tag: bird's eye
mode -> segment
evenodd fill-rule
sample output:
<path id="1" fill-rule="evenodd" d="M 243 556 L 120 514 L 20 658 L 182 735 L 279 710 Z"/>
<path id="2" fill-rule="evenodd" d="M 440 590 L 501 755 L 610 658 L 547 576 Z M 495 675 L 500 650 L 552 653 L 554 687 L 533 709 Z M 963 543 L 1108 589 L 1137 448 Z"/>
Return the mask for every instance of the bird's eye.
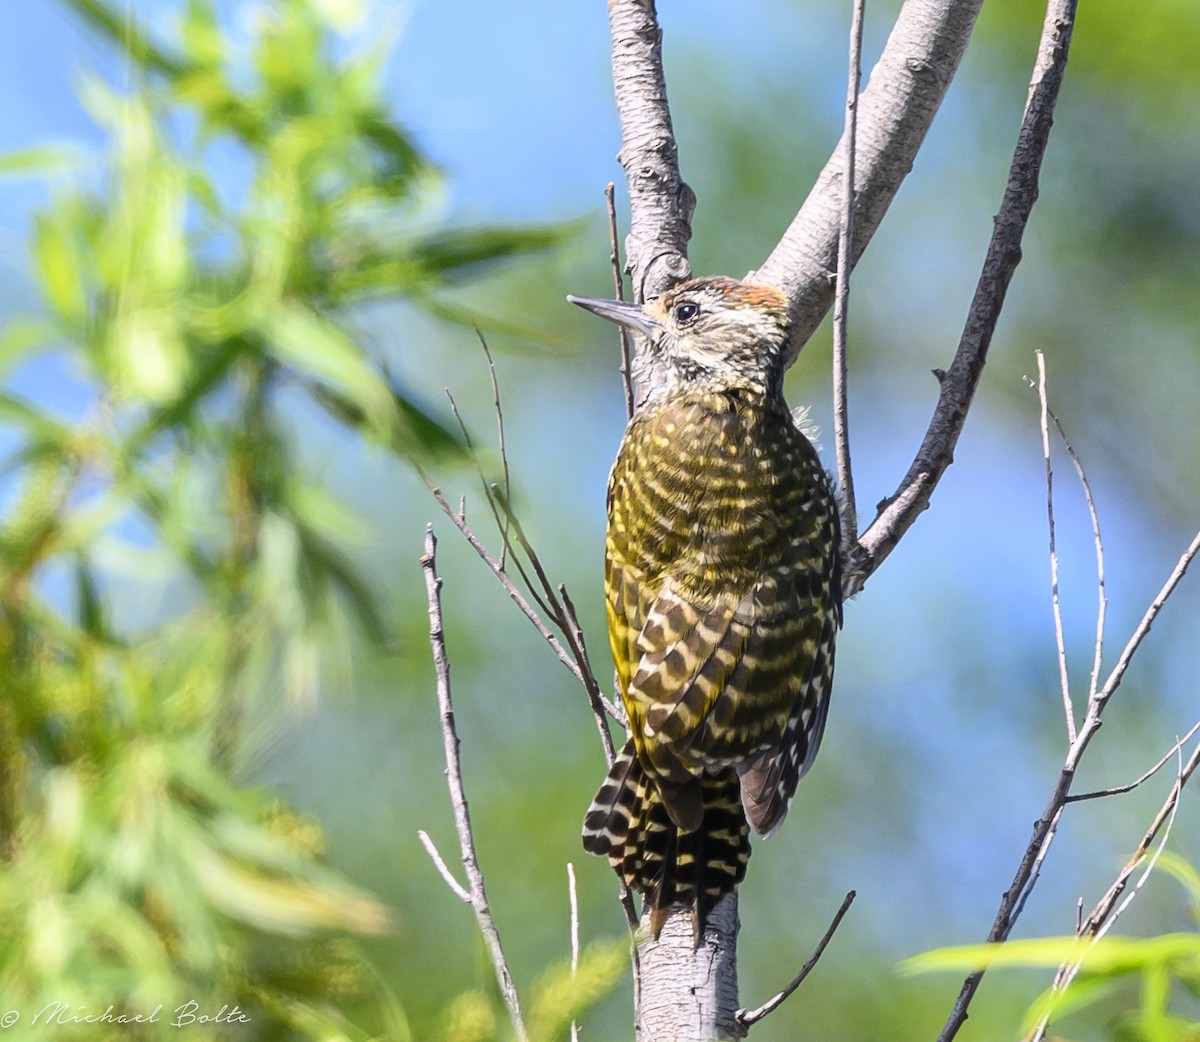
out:
<path id="1" fill-rule="evenodd" d="M 674 316 L 677 322 L 682 325 L 689 323 L 695 319 L 700 313 L 700 309 L 699 305 L 691 302 L 686 302 L 677 305 L 674 311 Z"/>

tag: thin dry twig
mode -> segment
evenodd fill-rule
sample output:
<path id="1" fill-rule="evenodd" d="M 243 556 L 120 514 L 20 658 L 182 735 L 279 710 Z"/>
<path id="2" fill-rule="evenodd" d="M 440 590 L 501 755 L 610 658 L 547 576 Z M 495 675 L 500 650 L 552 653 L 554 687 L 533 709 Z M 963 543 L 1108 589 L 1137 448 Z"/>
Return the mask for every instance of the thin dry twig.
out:
<path id="1" fill-rule="evenodd" d="M 567 862 L 567 868 L 570 928 L 571 962 L 571 973 L 573 984 L 577 975 L 579 956 L 579 915 L 576 878 L 573 863 Z M 570 1030 L 571 1042 L 578 1042 L 578 1026 L 576 1021 L 572 1019 Z"/>
<path id="2" fill-rule="evenodd" d="M 428 834 L 423 830 L 418 830 L 418 836 L 434 864 L 450 888 L 464 903 L 471 904 L 472 900 L 471 894 L 456 880 Z"/>
<path id="3" fill-rule="evenodd" d="M 610 181 L 605 190 L 606 203 L 609 222 L 610 244 L 610 261 L 613 273 L 615 299 L 624 300 L 624 284 L 621 271 L 616 211 L 615 206 L 615 185 Z M 631 419 L 634 412 L 634 396 L 632 382 L 630 336 L 624 326 L 618 326 L 617 330 L 621 355 L 620 371 L 626 404 L 627 419 Z"/>
<path id="4" fill-rule="evenodd" d="M 1088 691 L 1089 700 L 1097 694 L 1103 658 L 1107 607 L 1105 553 L 1098 512 L 1091 486 L 1081 460 L 1067 435 L 1059 418 L 1049 406 L 1045 392 L 1045 378 L 1044 355 L 1039 349 L 1036 353 L 1039 376 L 1037 383 L 1026 377 L 1026 382 L 1038 393 L 1042 414 L 1042 437 L 1047 469 L 1048 511 L 1052 512 L 1050 468 L 1047 419 L 1053 424 L 1074 468 L 1085 498 L 1091 524 L 1096 562 L 1098 604 L 1092 666 Z M 1066 693 L 1065 657 L 1061 629 L 1061 616 L 1057 596 L 1057 559 L 1054 553 L 1054 525 L 1051 517 L 1050 526 L 1052 569 L 1055 599 L 1056 633 L 1059 645 L 1059 659 L 1064 689 Z M 1074 715 L 1068 692 L 1065 696 L 1070 740 L 1074 741 Z"/>
<path id="5" fill-rule="evenodd" d="M 1135 780 L 1123 785 L 1076 795 L 1069 795 L 1066 799 L 1065 803 L 1083 802 L 1127 793 L 1139 787 L 1155 775 L 1170 760 L 1178 756 L 1182 748 L 1200 729 L 1200 722 L 1197 722 L 1182 738 L 1177 740 L 1159 761 Z"/>
<path id="6" fill-rule="evenodd" d="M 511 506 L 511 482 L 501 397 L 495 362 L 485 339 L 478 334 L 488 364 L 504 479 L 502 490 L 487 480 L 466 423 L 451 392 L 446 391 L 451 408 L 475 465 L 489 509 L 502 539 L 502 551 L 498 560 L 488 555 L 465 521 L 465 502 L 457 515 L 448 512 L 440 493 L 423 471 L 422 476 L 442 508 L 505 587 L 526 615 L 584 686 L 599 730 L 608 765 L 615 760 L 615 750 L 607 723 L 610 715 L 624 726 L 625 717 L 618 707 L 601 692 L 589 659 L 582 631 L 564 584 L 555 590 Z M 510 551 L 518 574 L 541 615 L 520 596 L 508 575 L 506 565 Z M 510 536 L 516 531 L 519 547 L 537 577 L 536 584 L 527 572 L 520 553 L 515 553 Z M 567 644 L 569 659 L 547 624 L 546 619 L 558 629 Z"/>
<path id="7" fill-rule="evenodd" d="M 773 1012 L 800 986 L 818 962 L 856 897 L 856 891 L 851 890 L 846 895 L 840 907 L 811 957 L 787 986 L 767 1002 L 753 1010 L 739 1009 L 736 1016 L 736 1022 L 747 1029 Z"/>
<path id="8" fill-rule="evenodd" d="M 1123 649 L 1116 665 L 1102 688 L 1090 703 L 1096 706 L 1097 715 L 1118 688 L 1136 651 L 1149 632 L 1161 609 L 1185 575 L 1188 569 L 1200 551 L 1200 531 L 1198 531 L 1189 546 L 1180 557 L 1168 578 L 1150 605 L 1135 631 Z"/>
<path id="9" fill-rule="evenodd" d="M 1038 376 L 1036 387 L 1040 408 L 1040 423 L 1045 474 L 1046 496 L 1051 574 L 1052 607 L 1054 623 L 1061 694 L 1063 702 L 1069 745 L 1075 741 L 1077 734 L 1075 716 L 1071 695 L 1059 587 L 1059 561 L 1056 548 L 1052 465 L 1049 432 L 1049 408 L 1046 390 L 1046 376 L 1044 356 L 1040 349 L 1036 353 Z"/>
<path id="10" fill-rule="evenodd" d="M 490 351 L 484 342 L 484 350 L 489 363 L 506 485 L 502 492 L 486 480 L 467 427 L 451 393 L 446 391 L 453 411 L 474 460 L 492 516 L 503 539 L 505 552 L 514 550 L 509 536 L 515 532 L 518 546 L 525 554 L 538 579 L 540 595 L 517 553 L 511 553 L 520 577 L 530 595 L 544 614 L 560 630 L 567 645 L 565 649 L 543 617 L 523 595 L 506 570 L 504 554 L 498 560 L 486 548 L 465 519 L 465 499 L 457 514 L 452 510 L 439 489 L 424 470 L 417 468 L 437 503 L 496 578 L 522 613 L 551 647 L 559 659 L 581 683 L 587 693 L 608 766 L 614 762 L 616 753 L 608 723 L 609 717 L 626 727 L 626 716 L 620 707 L 601 692 L 590 662 L 582 629 L 573 603 L 563 583 L 556 591 L 511 507 L 509 499 L 509 473 L 498 379 Z M 620 890 L 620 902 L 631 930 L 637 927 L 638 917 L 630 889 L 623 881 Z"/>
<path id="11" fill-rule="evenodd" d="M 527 1042 L 527 1034 L 516 989 L 503 952 L 498 931 L 488 903 L 484 881 L 476 853 L 462 777 L 458 736 L 456 732 L 449 675 L 450 667 L 446 647 L 441 605 L 441 581 L 436 570 L 436 541 L 432 526 L 428 524 L 421 565 L 425 576 L 430 624 L 430 642 L 435 666 L 437 694 L 444 745 L 447 777 L 461 849 L 462 860 L 469 884 L 469 896 L 482 935 L 490 953 L 501 993 L 509 1010 L 515 1032 L 520 1042 Z M 439 856 L 434 861 L 445 867 Z M 442 874 L 452 880 L 448 870 Z M 462 889 L 454 886 L 456 894 Z"/>
<path id="12" fill-rule="evenodd" d="M 1104 709 L 1119 686 L 1135 655 L 1155 619 L 1200 551 L 1200 531 L 1178 561 L 1131 636 L 1104 687 L 1089 697 L 1083 720 L 1074 739 L 1071 743 L 1054 789 L 1042 815 L 1034 825 L 1033 834 L 1010 886 L 1003 895 L 987 941 L 992 944 L 1006 940 L 1014 927 L 1037 880 L 1051 844 L 1057 833 L 1057 826 L 1069 798 L 1069 791 L 1082 757 L 1100 726 Z M 981 969 L 966 978 L 938 1041 L 949 1042 L 965 1022 L 968 1008 L 983 976 Z"/>
<path id="13" fill-rule="evenodd" d="M 610 768 L 615 759 L 616 753 L 608 723 L 608 716 L 613 716 L 623 727 L 627 721 L 619 705 L 610 701 L 600 693 L 598 686 L 588 686 L 589 700 L 604 749 L 607 763 Z M 589 657 L 581 624 L 578 619 L 575 607 L 567 591 L 565 584 L 559 584 L 559 591 L 562 601 L 572 648 L 577 648 L 587 675 L 594 676 Z"/>
<path id="14" fill-rule="evenodd" d="M 1089 685 L 1089 699 L 1097 693 L 1102 664 L 1107 605 L 1105 562 L 1105 552 L 1095 500 L 1081 460 L 1075 451 L 1059 419 L 1051 409 L 1049 415 L 1071 460 L 1083 490 L 1092 527 L 1096 561 L 1098 602 L 1093 662 Z"/>
<path id="15" fill-rule="evenodd" d="M 1149 877 L 1167 841 L 1178 807 L 1183 788 L 1200 764 L 1200 744 L 1198 744 L 1185 765 L 1181 762 L 1169 794 L 1129 860 L 1087 918 L 1083 921 L 1081 901 L 1077 919 L 1076 936 L 1098 939 L 1107 933 Z M 1082 959 L 1058 967 L 1051 991 L 1062 994 L 1077 975 L 1082 964 Z M 1133 875 L 1147 860 L 1149 849 L 1161 829 L 1163 835 L 1137 882 L 1121 903 L 1117 903 Z M 1041 1018 L 1027 1042 L 1044 1042 L 1052 1011 Z M 1179 740 L 1165 759 L 1173 755 L 1180 760 L 1182 746 L 1200 727 L 1198 722 L 1184 738 Z M 1133 785 L 1153 775 L 1165 761 L 1161 761 Z M 1116 791 L 1129 791 L 1125 788 Z"/>
<path id="16" fill-rule="evenodd" d="M 856 183 L 858 199 L 851 264 L 857 260 L 879 227 L 913 162 L 962 58 L 983 0 L 905 0 L 886 44 L 860 98 Z M 790 226 L 754 276 L 755 280 L 778 286 L 788 294 L 793 314 L 793 353 L 797 353 L 817 327 L 834 298 L 832 282 L 840 223 L 844 150 L 838 146 Z"/>
<path id="17" fill-rule="evenodd" d="M 504 492 L 506 499 L 511 498 L 511 481 L 506 442 L 505 425 L 498 378 L 495 363 L 488 344 L 481 331 L 477 329 L 476 333 L 487 361 L 497 428 L 498 447 L 501 459 Z M 500 563 L 503 568 L 509 543 L 507 523 L 501 530 L 502 544 Z"/>
<path id="18" fill-rule="evenodd" d="M 1080 935 L 1097 935 L 1110 918 L 1116 904 L 1133 873 L 1144 859 L 1149 848 L 1162 828 L 1173 819 L 1184 787 L 1200 765 L 1200 743 L 1198 743 L 1186 763 L 1180 765 L 1171 791 L 1151 823 L 1130 860 L 1101 900 L 1097 904 L 1080 928 Z M 1176 758 L 1181 755 L 1182 743 L 1177 747 Z M 1199 724 L 1190 733 L 1194 734 Z"/>
<path id="19" fill-rule="evenodd" d="M 503 571 L 506 567 L 510 546 L 506 524 L 502 520 L 495 504 L 489 492 L 489 482 L 484 472 L 482 463 L 467 425 L 453 394 L 448 387 L 445 391 L 453 415 L 458 425 L 468 452 L 473 462 L 494 521 L 501 533 L 502 538 L 501 549 L 498 564 Z M 459 517 L 465 520 L 466 498 L 464 495 L 460 501 Z M 543 611 L 547 611 L 546 606 L 539 601 L 538 605 Z"/>
<path id="20" fill-rule="evenodd" d="M 561 583 L 556 591 L 512 508 L 510 503 L 493 488 L 491 493 L 498 498 L 500 507 L 510 521 L 518 544 L 529 561 L 541 586 L 542 594 L 549 605 L 548 613 L 563 635 L 574 660 L 578 665 L 599 728 L 608 766 L 615 761 L 615 749 L 608 726 L 608 714 L 624 725 L 624 715 L 601 692 L 590 663 L 582 631 L 574 612 L 573 603 L 569 609 L 564 605 L 570 601 L 565 586 Z"/>
<path id="21" fill-rule="evenodd" d="M 851 260 L 856 196 L 855 185 L 855 168 L 858 100 L 861 80 L 861 56 L 865 0 L 855 0 L 851 21 L 847 86 L 843 140 L 846 153 L 841 224 L 839 235 L 833 321 L 833 370 L 834 434 L 837 474 L 841 492 L 839 503 L 843 539 L 846 545 L 853 545 L 858 539 L 858 523 L 850 452 L 847 385 L 848 367 L 847 349 Z"/>
<path id="22" fill-rule="evenodd" d="M 447 501 L 440 489 L 426 474 L 422 473 L 425 484 L 444 513 L 460 532 L 467 542 L 496 578 L 524 616 L 550 646 L 560 661 L 586 688 L 587 684 L 580 666 L 569 654 L 513 581 L 511 576 L 485 546 L 465 519 L 465 514 L 456 512 Z"/>

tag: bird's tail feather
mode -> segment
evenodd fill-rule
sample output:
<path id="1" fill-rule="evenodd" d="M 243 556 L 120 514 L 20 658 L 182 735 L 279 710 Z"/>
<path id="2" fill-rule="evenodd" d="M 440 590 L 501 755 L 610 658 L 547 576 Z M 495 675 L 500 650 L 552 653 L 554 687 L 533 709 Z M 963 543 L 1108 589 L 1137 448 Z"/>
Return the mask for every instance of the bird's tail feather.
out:
<path id="1" fill-rule="evenodd" d="M 733 769 L 700 779 L 703 801 L 703 817 L 698 829 L 680 829 L 672 821 L 653 778 L 644 771 L 630 740 L 619 754 L 585 816 L 582 841 L 586 851 L 606 857 L 629 886 L 643 894 L 655 938 L 673 906 L 695 909 L 695 934 L 698 942 L 709 910 L 743 880 L 750 853 L 749 830 L 742 807 L 739 778 Z"/>

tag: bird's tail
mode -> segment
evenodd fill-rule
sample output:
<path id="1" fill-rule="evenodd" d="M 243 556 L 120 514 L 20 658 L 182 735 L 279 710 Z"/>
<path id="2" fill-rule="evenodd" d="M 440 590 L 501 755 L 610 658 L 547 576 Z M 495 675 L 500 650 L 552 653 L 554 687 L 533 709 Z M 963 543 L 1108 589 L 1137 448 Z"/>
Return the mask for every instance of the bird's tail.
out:
<path id="1" fill-rule="evenodd" d="M 704 812 L 698 829 L 681 829 L 672 821 L 655 781 L 642 769 L 631 739 L 622 749 L 585 816 L 582 845 L 590 853 L 608 857 L 610 864 L 629 886 L 643 894 L 653 933 L 657 938 L 672 906 L 695 909 L 695 934 L 698 941 L 710 908 L 743 880 L 750 854 L 749 831 L 742 807 L 739 778 L 733 768 L 700 779 Z"/>

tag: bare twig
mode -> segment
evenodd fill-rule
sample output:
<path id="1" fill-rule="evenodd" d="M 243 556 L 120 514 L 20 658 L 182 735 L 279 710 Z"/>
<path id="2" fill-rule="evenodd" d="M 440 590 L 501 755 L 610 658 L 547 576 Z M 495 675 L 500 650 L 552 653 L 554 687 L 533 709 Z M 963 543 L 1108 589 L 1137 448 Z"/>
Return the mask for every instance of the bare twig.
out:
<path id="1" fill-rule="evenodd" d="M 488 553 L 465 521 L 465 502 L 457 515 L 449 511 L 442 495 L 423 471 L 422 476 L 439 504 L 504 586 L 518 606 L 583 684 L 596 717 L 607 762 L 610 766 L 615 758 L 615 750 L 607 723 L 607 714 L 624 725 L 625 717 L 615 704 L 601 693 L 588 656 L 582 632 L 565 587 L 561 584 L 556 592 L 511 506 L 511 483 L 501 397 L 495 363 L 485 339 L 479 336 L 488 363 L 504 478 L 502 490 L 487 480 L 464 419 L 451 392 L 446 391 L 452 410 L 475 464 L 490 511 L 502 538 L 502 550 L 498 561 Z M 528 594 L 542 614 L 538 613 L 518 591 L 506 569 L 507 556 L 513 548 L 510 536 L 516 531 L 518 545 L 537 577 L 536 584 L 527 572 L 520 553 L 512 552 L 512 560 Z M 545 620 L 558 628 L 567 644 L 565 651 Z"/>
<path id="2" fill-rule="evenodd" d="M 511 484 L 509 464 L 507 453 L 504 417 L 499 385 L 495 363 L 488 344 L 481 332 L 477 328 L 476 332 L 487 361 L 493 397 L 494 410 L 496 417 L 498 445 L 502 465 L 504 494 L 506 499 L 511 499 Z M 503 567 L 508 546 L 508 528 L 507 523 L 501 528 L 502 546 L 500 562 Z"/>
<path id="3" fill-rule="evenodd" d="M 427 475 L 423 475 L 426 484 L 442 511 L 461 533 L 475 552 L 497 579 L 521 612 L 551 647 L 560 661 L 587 689 L 587 685 L 580 666 L 569 654 L 513 581 L 511 577 L 482 542 L 465 519 L 465 515 L 454 511 L 440 490 Z"/>
<path id="4" fill-rule="evenodd" d="M 1037 383 L 1026 377 L 1027 384 L 1038 392 L 1042 412 L 1043 450 L 1047 460 L 1047 484 L 1049 501 L 1050 473 L 1047 417 L 1052 422 L 1072 463 L 1083 491 L 1092 528 L 1096 560 L 1098 604 L 1092 668 L 1088 691 L 1089 700 L 1097 693 L 1103 657 L 1107 604 L 1104 545 L 1094 496 L 1083 465 L 1058 417 L 1049 406 L 1045 394 L 1044 355 L 1040 350 L 1036 352 L 1039 375 Z M 1063 645 L 1061 634 L 1061 618 L 1057 598 L 1057 560 L 1053 553 L 1053 521 L 1051 520 L 1052 568 L 1055 593 L 1056 635 L 1059 639 L 1060 668 L 1065 683 L 1065 667 Z M 1074 739 L 1074 712 L 1068 707 L 1068 718 L 1071 741 Z M 1048 510 L 1053 511 L 1052 503 L 1048 503 Z"/>
<path id="5" fill-rule="evenodd" d="M 1052 123 L 1053 112 L 1066 68 L 1077 0 L 1049 0 L 1028 98 L 1003 199 L 968 317 L 952 364 L 942 377 L 938 403 L 923 441 L 906 476 L 859 541 L 864 558 L 860 584 L 881 564 L 929 502 L 930 496 L 950 462 L 987 357 L 987 352 L 1009 284 L 1021 255 L 1020 243 L 1038 193 L 1038 181 Z M 868 90 L 862 98 L 864 121 Z"/>
<path id="6" fill-rule="evenodd" d="M 1200 765 L 1200 743 L 1198 743 L 1186 763 L 1180 765 L 1171 791 L 1151 823 L 1130 860 L 1081 926 L 1080 935 L 1098 936 L 1103 926 L 1109 919 L 1129 879 L 1142 861 L 1159 832 L 1174 816 L 1183 789 Z M 1176 757 L 1180 756 L 1182 748 L 1182 742 L 1177 746 Z M 1190 733 L 1195 734 L 1196 727 Z"/>
<path id="7" fill-rule="evenodd" d="M 856 892 L 851 890 L 846 895 L 839 909 L 811 957 L 787 986 L 765 1004 L 753 1010 L 739 1010 L 736 1016 L 737 1022 L 746 1029 L 761 1020 L 778 1008 L 802 983 L 817 964 L 856 896 Z"/>
<path id="8" fill-rule="evenodd" d="M 574 608 L 567 609 L 564 602 L 570 602 L 564 585 L 560 585 L 556 592 L 538 556 L 527 538 L 520 522 L 507 499 L 500 498 L 499 505 L 511 523 L 517 542 L 529 561 L 539 582 L 552 619 L 563 634 L 574 660 L 578 664 L 581 676 L 599 726 L 608 765 L 611 766 L 615 758 L 615 751 L 607 723 L 606 712 L 623 724 L 624 716 L 601 692 L 590 663 L 581 627 L 574 615 Z M 499 494 L 493 487 L 493 495 Z"/>
<path id="9" fill-rule="evenodd" d="M 1119 686 L 1137 649 L 1148 634 L 1161 609 L 1181 580 L 1200 551 L 1200 531 L 1198 531 L 1189 546 L 1180 557 L 1168 578 L 1150 605 L 1135 631 L 1123 649 L 1116 665 L 1102 688 L 1091 701 L 1089 716 L 1092 712 L 1091 705 L 1095 705 L 1097 716 Z"/>
<path id="10" fill-rule="evenodd" d="M 1075 741 L 1077 734 L 1075 716 L 1071 695 L 1059 589 L 1058 558 L 1056 546 L 1053 487 L 1053 475 L 1049 435 L 1049 409 L 1046 391 L 1046 378 L 1044 356 L 1039 349 L 1036 353 L 1038 372 L 1036 389 L 1040 406 L 1040 422 L 1045 473 L 1051 579 L 1052 604 L 1061 692 L 1063 702 L 1069 745 Z"/>
<path id="11" fill-rule="evenodd" d="M 621 270 L 617 223 L 614 195 L 615 185 L 610 181 L 605 190 L 606 203 L 609 222 L 610 244 L 610 261 L 613 273 L 615 299 L 624 300 L 624 285 Z M 632 382 L 630 336 L 624 326 L 618 326 L 617 330 L 621 355 L 620 370 L 626 403 L 627 418 L 632 418 L 634 410 L 634 398 Z"/>
<path id="12" fill-rule="evenodd" d="M 1040 876 L 1040 872 L 1055 838 L 1063 810 L 1060 805 L 1055 811 L 1045 829 L 1035 856 L 1029 869 L 1026 880 L 1020 891 L 1014 908 L 1008 918 L 1009 931 L 1023 913 L 1027 901 Z"/>
<path id="13" fill-rule="evenodd" d="M 441 581 L 436 572 L 436 541 L 431 524 L 426 529 L 425 549 L 421 561 L 426 583 L 430 624 L 430 640 L 437 680 L 437 693 L 445 752 L 448 782 L 460 844 L 463 864 L 468 879 L 470 900 L 480 929 L 491 956 L 500 990 L 509 1011 L 519 1042 L 528 1042 L 517 993 L 502 948 L 497 928 L 488 903 L 484 881 L 476 853 L 462 778 L 458 738 L 455 727 L 449 675 L 450 667 L 446 649 L 441 606 Z M 442 874 L 449 879 L 453 878 L 447 870 Z M 441 862 L 440 857 L 435 857 L 435 863 Z"/>
<path id="14" fill-rule="evenodd" d="M 418 830 L 418 836 L 434 864 L 454 894 L 465 903 L 472 904 L 471 894 L 456 880 L 428 834 L 423 830 Z"/>
<path id="15" fill-rule="evenodd" d="M 993 943 L 1004 941 L 1010 934 L 1038 877 L 1041 866 L 1054 839 L 1062 812 L 1069 799 L 1069 791 L 1082 757 L 1100 727 L 1103 711 L 1122 680 L 1137 650 L 1165 602 L 1171 595 L 1200 549 L 1200 531 L 1175 566 L 1163 587 L 1156 596 L 1126 645 L 1118 662 L 1103 688 L 1089 697 L 1083 720 L 1069 749 L 1056 784 L 1041 818 L 1034 824 L 1033 835 L 1010 886 L 1003 895 L 987 941 Z M 983 976 L 981 969 L 969 975 L 964 982 L 952 1011 L 937 1042 L 949 1042 L 965 1022 L 968 1008 Z"/>
<path id="16" fill-rule="evenodd" d="M 573 864 L 568 861 L 567 866 L 570 925 L 571 965 L 572 982 L 574 983 L 578 970 L 579 952 L 579 915 L 576 879 Z M 572 1019 L 570 1030 L 571 1042 L 578 1042 L 578 1027 L 576 1021 Z"/>
<path id="17" fill-rule="evenodd" d="M 858 527 L 849 439 L 847 384 L 847 342 L 851 264 L 850 259 L 853 236 L 855 204 L 855 160 L 857 136 L 857 114 L 861 75 L 861 53 L 865 0 L 855 0 L 852 12 L 849 49 L 848 78 L 845 111 L 845 129 L 842 140 L 846 151 L 842 215 L 838 243 L 833 329 L 833 371 L 834 433 L 837 474 L 841 492 L 840 505 L 842 536 L 846 545 L 857 543 Z"/>
<path id="18" fill-rule="evenodd" d="M 613 715 L 620 723 L 625 724 L 624 716 L 619 707 L 604 697 L 596 685 L 588 685 L 587 689 L 590 703 L 604 749 L 607 763 L 610 768 L 615 760 L 615 749 L 608 723 L 608 715 Z M 562 601 L 572 648 L 577 649 L 586 675 L 594 676 L 588 655 L 582 628 L 578 620 L 575 608 L 564 584 L 559 584 L 559 591 Z"/>
<path id="19" fill-rule="evenodd" d="M 1095 696 L 1098 689 L 1100 671 L 1102 665 L 1107 603 L 1104 547 L 1095 500 L 1083 466 L 1057 416 L 1051 410 L 1050 415 L 1074 467 L 1083 490 L 1092 526 L 1096 560 L 1098 605 L 1092 669 L 1089 684 L 1089 699 Z"/>
<path id="20" fill-rule="evenodd" d="M 1139 787 L 1155 775 L 1170 759 L 1178 757 L 1181 749 L 1200 729 L 1200 722 L 1197 722 L 1184 736 L 1176 741 L 1157 763 L 1132 782 L 1116 787 L 1075 795 L 1069 795 L 1066 799 L 1065 803 L 1083 802 L 1127 793 Z"/>
<path id="21" fill-rule="evenodd" d="M 486 500 L 495 522 L 502 535 L 502 543 L 498 565 L 502 571 L 506 568 L 508 552 L 510 548 L 506 524 L 502 520 L 489 491 L 490 484 L 484 472 L 481 460 L 476 450 L 472 437 L 452 392 L 447 388 L 445 392 L 453 415 L 458 425 L 484 491 Z M 460 499 L 459 517 L 465 521 L 466 497 Z M 540 607 L 544 612 L 547 608 L 538 601 Z"/>
<path id="22" fill-rule="evenodd" d="M 1165 846 L 1178 806 L 1182 790 L 1200 763 L 1200 743 L 1185 764 L 1180 763 L 1171 791 L 1132 855 L 1108 890 L 1085 920 L 1077 919 L 1076 936 L 1097 939 L 1107 933 L 1148 878 Z M 1061 994 L 1073 981 L 1082 965 L 1082 959 L 1059 966 L 1051 990 Z M 1029 1042 L 1043 1042 L 1052 1014 L 1047 1011 L 1029 1038 Z M 1177 741 L 1170 755 L 1180 758 L 1182 746 L 1200 727 L 1198 722 L 1184 738 Z M 1145 866 L 1133 890 L 1118 904 L 1133 875 L 1145 862 Z M 1147 857 L 1150 847 L 1161 829 L 1164 833 L 1153 854 Z M 1139 784 L 1158 770 L 1165 761 L 1161 761 L 1133 785 Z M 1117 791 L 1129 791 L 1125 787 Z"/>

